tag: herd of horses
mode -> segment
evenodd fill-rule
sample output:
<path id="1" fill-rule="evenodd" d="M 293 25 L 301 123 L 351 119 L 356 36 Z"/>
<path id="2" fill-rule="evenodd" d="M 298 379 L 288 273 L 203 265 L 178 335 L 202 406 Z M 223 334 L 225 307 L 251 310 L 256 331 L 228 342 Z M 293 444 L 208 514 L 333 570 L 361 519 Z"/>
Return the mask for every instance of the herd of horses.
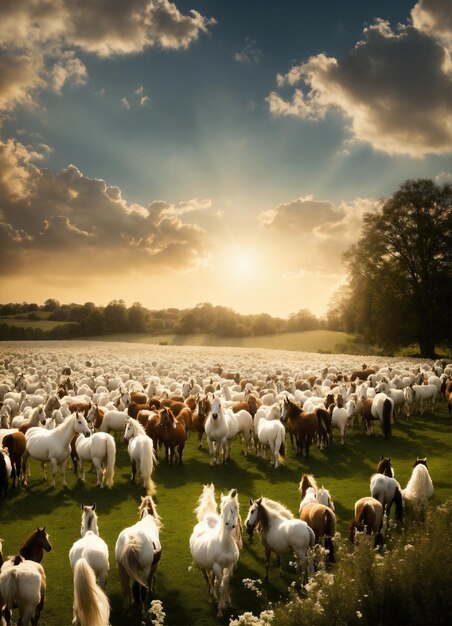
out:
<path id="1" fill-rule="evenodd" d="M 29 485 L 29 458 L 39 460 L 45 480 L 45 463 L 51 463 L 53 488 L 59 468 L 62 485 L 66 487 L 66 466 L 70 457 L 81 481 L 85 481 L 85 462 L 94 464 L 97 487 L 113 486 L 118 432 L 126 444 L 131 463 L 133 483 L 138 473 L 143 490 L 137 522 L 121 531 L 114 548 L 125 606 L 135 600 L 144 611 L 152 597 L 154 577 L 162 552 L 159 536 L 161 522 L 153 497 L 157 489 L 152 477 L 160 447 L 164 447 L 167 463 L 181 462 L 188 433 L 196 433 L 199 447 L 205 434 L 212 466 L 229 461 L 233 439 L 242 439 L 244 455 L 253 451 L 262 458 L 270 449 L 272 467 L 277 468 L 285 456 L 287 431 L 296 454 L 308 457 L 313 442 L 321 449 L 331 445 L 334 426 L 340 431 L 342 444 L 357 415 L 370 435 L 372 420 L 380 423 L 382 435 L 389 437 L 395 417 L 394 380 L 404 374 L 364 367 L 347 375 L 337 371 L 323 371 L 302 380 L 285 381 L 281 390 L 282 375 L 268 376 L 262 381 L 234 376 L 210 375 L 208 379 L 178 381 L 168 375 L 165 381 L 154 376 L 140 383 L 130 375 L 97 381 L 94 373 L 75 382 L 74 371 L 65 366 L 63 379 L 58 373 L 44 397 L 39 395 L 39 383 L 30 394 L 26 388 L 35 379 L 19 374 L 7 390 L 0 383 L 2 426 L 0 430 L 0 498 L 6 497 L 9 483 Z M 337 525 L 334 503 L 327 489 L 318 486 L 313 475 L 303 474 L 299 486 L 301 497 L 298 519 L 281 503 L 264 496 L 250 502 L 244 526 L 251 538 L 255 529 L 259 531 L 265 554 L 265 575 L 268 579 L 272 553 L 296 555 L 301 584 L 312 572 L 311 548 L 323 541 L 327 563 L 335 561 L 334 539 Z M 231 602 L 229 584 L 243 547 L 242 526 L 237 488 L 221 495 L 218 506 L 213 483 L 204 486 L 195 511 L 197 520 L 188 542 L 193 559 L 203 574 L 211 597 L 217 602 L 219 617 Z M 405 502 L 423 512 L 434 490 L 425 459 L 416 459 L 410 479 L 404 490 L 396 480 L 390 458 L 382 458 L 369 482 L 370 495 L 357 499 L 349 537 L 353 543 L 362 532 L 373 535 L 376 547 L 382 544 L 393 505 L 397 523 L 403 522 Z M 99 534 L 95 506 L 82 505 L 81 539 L 75 541 L 68 555 L 74 577 L 73 623 L 92 626 L 109 624 L 110 606 L 105 590 L 109 561 L 108 546 Z M 9 625 L 13 607 L 17 606 L 22 624 L 37 623 L 44 604 L 46 582 L 42 551 L 51 549 L 45 529 L 37 529 L 14 556 L 5 559 L 0 549 L 0 612 Z M 449 404 L 452 393 L 451 366 L 435 364 L 434 375 L 427 369 L 408 375 L 406 387 L 423 399 L 417 407 L 420 413 L 443 392 Z M 427 401 L 415 387 L 436 387 L 435 399 Z M 404 410 L 408 418 L 413 412 L 412 405 Z"/>

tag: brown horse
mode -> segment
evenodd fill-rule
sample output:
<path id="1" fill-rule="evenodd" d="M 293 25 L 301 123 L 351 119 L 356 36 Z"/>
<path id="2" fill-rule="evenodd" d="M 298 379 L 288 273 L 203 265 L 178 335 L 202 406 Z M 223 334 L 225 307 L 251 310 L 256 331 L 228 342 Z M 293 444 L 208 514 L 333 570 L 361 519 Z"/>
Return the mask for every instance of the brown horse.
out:
<path id="1" fill-rule="evenodd" d="M 152 411 L 148 416 L 147 420 L 143 427 L 144 427 L 146 434 L 152 439 L 154 446 L 154 450 L 157 458 L 159 456 L 159 452 L 162 441 L 162 432 L 160 426 L 160 416 L 158 412 Z"/>
<path id="2" fill-rule="evenodd" d="M 165 453 L 166 459 L 169 464 L 173 464 L 174 456 L 176 447 L 179 457 L 179 464 L 182 464 L 182 456 L 187 436 L 185 425 L 175 417 L 170 408 L 164 408 L 159 411 L 160 418 L 161 438 L 165 448 Z"/>
<path id="3" fill-rule="evenodd" d="M 251 393 L 249 393 L 246 398 L 243 402 L 237 402 L 232 405 L 232 409 L 235 414 L 241 410 L 246 410 L 254 417 L 258 409 L 262 404 L 262 400 Z"/>
<path id="4" fill-rule="evenodd" d="M 205 422 L 210 412 L 211 408 L 211 403 L 207 395 L 203 397 L 199 396 L 198 399 L 198 408 L 197 412 L 193 413 L 192 418 L 192 428 L 196 431 L 198 436 L 198 440 L 197 447 L 201 449 L 202 442 L 202 438 L 205 431 Z"/>
<path id="5" fill-rule="evenodd" d="M 328 448 L 332 440 L 332 417 L 329 411 L 318 406 L 314 411 L 317 417 L 318 423 L 317 440 L 317 444 L 320 449 Z"/>
<path id="6" fill-rule="evenodd" d="M 332 563 L 335 561 L 334 554 L 334 546 L 332 540 L 335 534 L 336 524 L 336 517 L 332 509 L 325 505 L 315 502 L 311 502 L 304 506 L 300 514 L 300 519 L 308 524 L 314 532 L 315 536 L 315 542 L 319 543 L 321 538 L 324 537 L 324 546 L 328 551 L 328 561 Z"/>
<path id="7" fill-rule="evenodd" d="M 368 378 L 371 374 L 375 374 L 376 372 L 377 371 L 372 368 L 366 368 L 362 370 L 357 370 L 353 371 L 350 377 L 350 381 L 352 382 L 356 380 L 357 379 L 364 381 L 368 379 Z"/>
<path id="8" fill-rule="evenodd" d="M 309 458 L 309 451 L 312 441 L 318 430 L 318 419 L 315 412 L 304 412 L 302 408 L 294 402 L 287 398 L 284 401 L 283 413 L 281 420 L 283 424 L 288 424 L 288 430 L 294 434 L 297 446 L 297 455 L 302 455 L 303 447 L 305 448 L 306 458 Z"/>
<path id="9" fill-rule="evenodd" d="M 386 476 L 390 477 L 394 477 L 394 473 L 390 457 L 385 457 L 381 456 L 379 461 L 377 465 L 376 473 L 380 473 Z"/>
<path id="10" fill-rule="evenodd" d="M 12 467 L 11 477 L 13 481 L 13 487 L 16 487 L 16 477 L 19 484 L 21 477 L 21 464 L 22 456 L 26 448 L 26 440 L 25 435 L 21 432 L 16 432 L 6 435 L 3 439 L 3 447 L 8 449 Z"/>
<path id="11" fill-rule="evenodd" d="M 40 564 L 43 558 L 44 550 L 48 552 L 52 549 L 49 539 L 44 526 L 41 530 L 39 526 L 36 531 L 32 532 L 20 547 L 19 554 L 25 559 L 34 561 Z"/>
<path id="12" fill-rule="evenodd" d="M 382 534 L 381 534 L 383 522 L 383 505 L 375 498 L 368 496 L 360 499 L 356 501 L 354 511 L 355 511 L 354 518 L 350 526 L 349 533 L 350 541 L 354 543 L 356 531 L 361 532 L 366 532 L 367 535 L 375 534 L 374 546 L 382 545 Z"/>

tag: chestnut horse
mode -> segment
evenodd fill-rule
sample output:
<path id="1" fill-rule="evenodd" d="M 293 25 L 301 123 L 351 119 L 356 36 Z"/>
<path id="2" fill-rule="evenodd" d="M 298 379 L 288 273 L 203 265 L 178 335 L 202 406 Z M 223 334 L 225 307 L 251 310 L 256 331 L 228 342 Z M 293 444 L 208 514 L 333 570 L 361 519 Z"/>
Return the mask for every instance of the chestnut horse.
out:
<path id="1" fill-rule="evenodd" d="M 306 458 L 309 458 L 309 449 L 313 439 L 318 431 L 318 419 L 315 412 L 304 412 L 302 408 L 294 402 L 287 398 L 284 399 L 283 413 L 281 420 L 284 425 L 287 421 L 290 430 L 295 436 L 297 447 L 297 455 L 302 455 L 303 445 L 305 448 L 306 454 Z"/>
<path id="2" fill-rule="evenodd" d="M 12 469 L 11 477 L 13 481 L 13 487 L 16 487 L 16 477 L 19 484 L 21 477 L 21 468 L 22 456 L 26 448 L 26 436 L 21 432 L 14 432 L 7 435 L 3 438 L 3 447 L 8 448 L 9 456 L 11 461 Z"/>
<path id="3" fill-rule="evenodd" d="M 205 431 L 205 423 L 211 409 L 211 403 L 207 395 L 203 397 L 199 396 L 198 399 L 198 407 L 197 412 L 193 413 L 192 418 L 192 428 L 197 432 L 198 440 L 197 447 L 201 449 L 202 443 L 202 438 Z"/>
<path id="4" fill-rule="evenodd" d="M 160 417 L 161 439 L 163 441 L 165 448 L 166 461 L 172 466 L 176 447 L 179 457 L 179 464 L 182 464 L 182 456 L 187 436 L 187 433 L 184 424 L 175 417 L 170 408 L 162 408 L 159 413 Z"/>
<path id="5" fill-rule="evenodd" d="M 377 499 L 370 497 L 364 497 L 356 501 L 354 509 L 355 513 L 349 531 L 350 542 L 354 543 L 356 531 L 361 532 L 366 532 L 368 535 L 375 534 L 374 546 L 382 545 L 383 506 Z"/>
<path id="6" fill-rule="evenodd" d="M 332 540 L 335 534 L 336 524 L 336 516 L 331 508 L 317 502 L 311 502 L 304 506 L 300 514 L 300 519 L 306 522 L 310 528 L 314 531 L 315 537 L 315 542 L 319 543 L 321 538 L 324 537 L 324 546 L 328 551 L 328 561 L 332 563 L 335 561 L 334 554 L 334 546 Z"/>
<path id="7" fill-rule="evenodd" d="M 19 554 L 25 559 L 34 561 L 40 564 L 43 558 L 44 550 L 48 552 L 51 551 L 52 547 L 49 541 L 48 535 L 44 526 L 41 530 L 38 526 L 36 531 L 32 532 L 20 547 Z"/>

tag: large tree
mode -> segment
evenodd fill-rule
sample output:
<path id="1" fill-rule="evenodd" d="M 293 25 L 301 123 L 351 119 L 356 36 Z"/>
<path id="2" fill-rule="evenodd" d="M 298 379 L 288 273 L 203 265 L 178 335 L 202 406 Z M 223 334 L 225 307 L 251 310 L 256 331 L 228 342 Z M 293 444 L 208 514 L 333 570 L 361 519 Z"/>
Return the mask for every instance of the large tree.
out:
<path id="1" fill-rule="evenodd" d="M 422 357 L 435 356 L 435 345 L 450 345 L 451 339 L 452 213 L 452 187 L 448 184 L 440 186 L 429 179 L 407 180 L 390 199 L 383 201 L 379 209 L 364 216 L 361 237 L 344 255 L 350 276 L 351 295 L 348 309 L 353 311 L 355 330 L 369 339 L 386 347 L 396 347 L 418 342 Z"/>

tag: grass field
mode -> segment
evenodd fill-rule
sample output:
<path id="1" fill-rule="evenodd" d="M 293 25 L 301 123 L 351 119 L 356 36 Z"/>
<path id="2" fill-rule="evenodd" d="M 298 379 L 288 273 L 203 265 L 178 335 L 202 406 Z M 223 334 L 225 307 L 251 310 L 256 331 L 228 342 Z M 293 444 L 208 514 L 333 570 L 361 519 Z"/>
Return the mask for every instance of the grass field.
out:
<path id="1" fill-rule="evenodd" d="M 288 558 L 284 561 L 285 579 L 280 579 L 276 565 L 270 572 L 270 582 L 263 586 L 264 598 L 259 599 L 241 583 L 243 578 L 262 579 L 264 574 L 263 548 L 257 535 L 251 543 L 246 537 L 231 587 L 233 607 L 222 619 L 216 618 L 216 609 L 208 600 L 208 594 L 201 573 L 195 569 L 189 571 L 191 560 L 188 542 L 195 520 L 193 510 L 204 483 L 214 481 L 217 495 L 234 487 L 238 490 L 243 520 L 247 512 L 249 499 L 264 495 L 279 500 L 296 513 L 299 505 L 298 483 L 302 472 L 313 473 L 318 481 L 329 489 L 335 502 L 339 531 L 345 536 L 355 500 L 369 493 L 369 479 L 381 454 L 391 456 L 397 480 L 405 487 L 415 456 L 427 456 L 435 491 L 431 507 L 452 497 L 450 465 L 452 448 L 452 429 L 446 406 L 443 401 L 435 413 L 414 418 L 410 423 L 404 418 L 394 425 L 392 438 L 386 442 L 381 436 L 366 437 L 356 424 L 343 448 L 337 442 L 325 454 L 314 448 L 310 460 L 296 458 L 289 446 L 285 465 L 276 470 L 253 455 L 244 458 L 238 441 L 233 444 L 232 459 L 227 465 L 211 468 L 205 442 L 201 451 L 196 448 L 195 437 L 191 436 L 186 446 L 183 466 L 169 466 L 161 459 L 154 475 L 158 490 L 156 500 L 164 525 L 161 535 L 163 550 L 155 585 L 156 597 L 163 601 L 167 626 L 186 625 L 209 626 L 229 623 L 229 616 L 251 609 L 257 614 L 269 600 L 276 601 L 287 597 L 287 588 L 295 574 L 288 564 Z M 112 490 L 96 490 L 94 473 L 87 473 L 87 486 L 80 484 L 71 472 L 67 471 L 69 487 L 52 489 L 40 480 L 40 467 L 33 461 L 30 487 L 12 490 L 0 509 L 0 530 L 5 554 L 16 553 L 20 544 L 37 525 L 46 526 L 54 549 L 45 555 L 43 562 L 47 575 L 47 598 L 40 622 L 41 626 L 63 626 L 72 623 L 72 577 L 67 552 L 80 535 L 81 503 L 90 504 L 96 501 L 100 532 L 110 548 L 110 575 L 107 587 L 112 606 L 111 621 L 113 625 L 140 624 L 136 613 L 123 613 L 118 576 L 114 558 L 114 546 L 120 530 L 136 522 L 141 489 L 130 483 L 130 466 L 125 446 L 118 442 L 117 469 Z"/>
<path id="2" fill-rule="evenodd" d="M 9 326 L 15 326 L 19 328 L 38 328 L 44 331 L 49 331 L 56 327 L 68 324 L 69 322 L 64 322 L 48 320 L 44 319 L 40 320 L 29 320 L 19 319 L 15 317 L 0 317 L 0 324 L 6 324 Z"/>
<path id="3" fill-rule="evenodd" d="M 258 348 L 295 351 L 318 352 L 334 352 L 336 344 L 349 340 L 351 336 L 341 332 L 322 330 L 286 333 L 274 335 L 253 336 L 247 337 L 223 337 L 216 335 L 208 334 L 174 335 L 124 334 L 99 336 L 88 338 L 96 341 L 119 342 L 131 342 L 145 344 L 160 344 L 176 346 L 198 346 L 239 347 L 251 349 Z"/>

